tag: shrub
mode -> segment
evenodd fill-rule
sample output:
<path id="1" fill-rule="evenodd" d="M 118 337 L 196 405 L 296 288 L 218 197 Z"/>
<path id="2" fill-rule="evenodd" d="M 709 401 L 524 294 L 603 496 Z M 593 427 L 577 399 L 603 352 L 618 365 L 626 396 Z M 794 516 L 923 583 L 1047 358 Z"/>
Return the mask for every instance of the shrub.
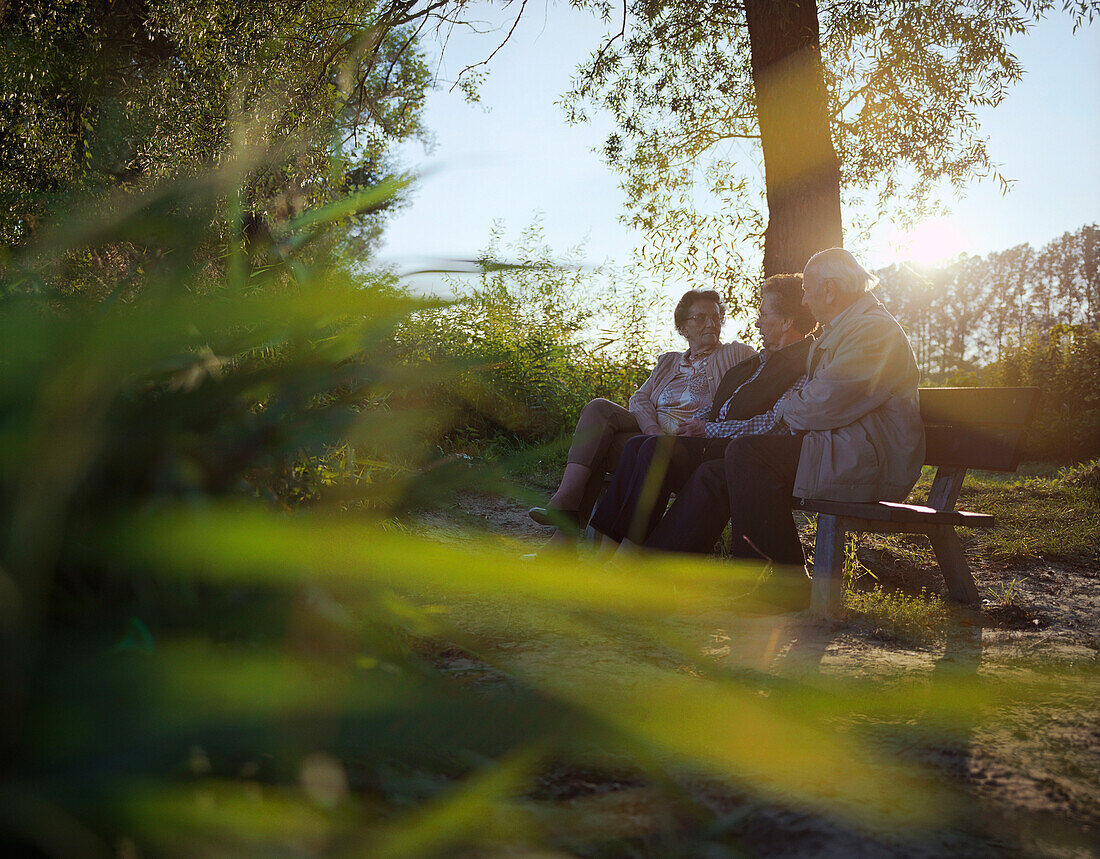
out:
<path id="1" fill-rule="evenodd" d="M 618 311 L 616 282 L 601 268 L 587 269 L 577 263 L 558 263 L 544 243 L 538 222 L 523 232 L 519 242 L 504 248 L 498 226 L 479 262 L 480 278 L 474 287 L 451 280 L 458 299 L 450 306 L 416 313 L 396 332 L 397 350 L 406 364 L 437 375 L 425 390 L 451 445 L 477 444 L 499 438 L 522 443 L 544 441 L 572 428 L 583 405 L 599 396 L 624 404 L 650 371 L 642 356 L 653 351 L 639 346 L 638 325 L 621 325 L 632 332 L 626 339 L 613 335 L 597 338 L 599 324 Z M 518 261 L 505 266 L 496 261 L 510 252 Z"/>
<path id="2" fill-rule="evenodd" d="M 1010 386 L 1037 386 L 1042 392 L 1037 413 L 1025 438 L 1024 458 L 1074 462 L 1091 459 L 1100 455 L 1100 332 L 1083 325 L 1057 325 L 1045 337 L 1033 336 L 1020 344 L 1008 348 L 995 368 L 995 384 Z"/>

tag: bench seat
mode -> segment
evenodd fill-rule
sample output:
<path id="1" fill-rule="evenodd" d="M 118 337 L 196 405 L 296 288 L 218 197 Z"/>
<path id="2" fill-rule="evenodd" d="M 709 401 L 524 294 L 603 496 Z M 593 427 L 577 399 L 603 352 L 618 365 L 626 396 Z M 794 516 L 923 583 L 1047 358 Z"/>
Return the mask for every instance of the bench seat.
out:
<path id="1" fill-rule="evenodd" d="M 990 528 L 996 525 L 993 515 L 957 510 L 938 510 L 932 507 L 919 505 L 887 502 L 861 503 L 839 502 L 806 498 L 799 506 L 802 511 L 868 520 L 870 522 L 893 523 L 909 525 L 929 524 L 973 528 Z"/>
<path id="2" fill-rule="evenodd" d="M 846 533 L 921 533 L 929 538 L 952 599 L 973 605 L 980 598 L 955 528 L 989 528 L 995 526 L 995 516 L 954 509 L 968 468 L 1015 472 L 1019 461 L 1022 439 L 1038 405 L 1039 389 L 1033 387 L 1001 388 L 927 388 L 919 390 L 921 415 L 926 431 L 926 464 L 938 467 L 925 505 L 884 502 L 852 503 L 810 499 L 797 500 L 794 508 L 817 516 L 811 601 L 811 612 L 818 617 L 834 618 L 842 606 Z"/>

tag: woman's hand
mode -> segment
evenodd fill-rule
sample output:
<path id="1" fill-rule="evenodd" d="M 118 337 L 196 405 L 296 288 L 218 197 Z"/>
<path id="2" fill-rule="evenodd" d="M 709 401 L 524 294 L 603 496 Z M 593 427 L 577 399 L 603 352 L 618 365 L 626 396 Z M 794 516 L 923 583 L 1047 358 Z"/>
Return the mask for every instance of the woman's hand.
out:
<path id="1" fill-rule="evenodd" d="M 697 437 L 704 437 L 705 433 L 705 422 L 697 419 L 693 419 L 681 423 L 677 430 L 676 435 L 680 436 Z"/>

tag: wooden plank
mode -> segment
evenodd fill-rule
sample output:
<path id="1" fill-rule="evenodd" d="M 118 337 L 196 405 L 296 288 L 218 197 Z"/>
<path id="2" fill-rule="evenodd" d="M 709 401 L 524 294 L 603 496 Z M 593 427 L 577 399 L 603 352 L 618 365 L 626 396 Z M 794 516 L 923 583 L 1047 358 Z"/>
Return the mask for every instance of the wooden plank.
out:
<path id="1" fill-rule="evenodd" d="M 821 513 L 836 516 L 846 516 L 879 521 L 892 521 L 892 511 L 880 502 L 865 503 L 828 501 L 823 499 L 803 499 L 799 506 L 802 511 L 807 512 Z"/>
<path id="2" fill-rule="evenodd" d="M 967 604 L 976 604 L 979 598 L 977 589 L 969 568 L 961 543 L 953 528 L 943 526 L 932 531 L 929 535 L 936 557 L 944 576 L 951 597 L 957 601 Z"/>
<path id="3" fill-rule="evenodd" d="M 1040 390 L 1035 387 L 976 387 L 972 388 L 925 388 L 918 391 L 922 418 L 926 424 L 944 424 L 949 425 L 982 423 L 1024 426 L 1030 423 Z"/>
<path id="4" fill-rule="evenodd" d="M 815 544 L 810 613 L 815 617 L 829 619 L 837 617 L 841 608 L 843 588 L 844 547 L 847 521 L 841 517 L 821 513 L 817 518 L 817 532 Z"/>
<path id="5" fill-rule="evenodd" d="M 925 425 L 926 444 L 925 463 L 930 465 L 977 468 L 990 470 L 1013 471 L 1018 466 L 1020 445 L 1026 429 L 1025 425 L 984 424 L 972 425 Z"/>
<path id="6" fill-rule="evenodd" d="M 873 533 L 892 533 L 921 534 L 928 535 L 946 525 L 931 521 L 919 522 L 895 522 L 848 518 L 852 524 L 849 530 L 854 531 Z M 995 517 L 983 516 L 982 519 L 987 523 L 968 527 L 995 527 Z M 976 516 L 981 516 L 981 514 L 972 514 Z"/>
<path id="7" fill-rule="evenodd" d="M 920 390 L 921 413 L 926 432 L 926 464 L 939 466 L 926 505 L 908 505 L 889 502 L 847 503 L 805 498 L 799 502 L 800 510 L 817 513 L 817 533 L 810 613 L 827 619 L 838 615 L 842 599 L 845 532 L 922 533 L 929 537 L 952 599 L 969 604 L 978 602 L 978 593 L 955 527 L 992 527 L 996 524 L 993 516 L 954 509 L 968 468 L 1014 471 L 1018 465 L 1022 436 L 1037 409 L 1039 388 L 934 388 Z"/>
<path id="8" fill-rule="evenodd" d="M 941 466 L 937 470 L 928 498 L 928 505 L 937 510 L 945 511 L 954 509 L 963 484 L 967 468 L 963 467 Z"/>
<path id="9" fill-rule="evenodd" d="M 967 527 L 991 527 L 994 523 L 994 517 L 967 511 L 939 510 L 929 506 L 904 504 L 889 502 L 859 503 L 851 502 L 837 502 L 818 499 L 803 499 L 799 507 L 802 511 L 857 518 L 873 521 L 909 524 L 925 523 Z"/>

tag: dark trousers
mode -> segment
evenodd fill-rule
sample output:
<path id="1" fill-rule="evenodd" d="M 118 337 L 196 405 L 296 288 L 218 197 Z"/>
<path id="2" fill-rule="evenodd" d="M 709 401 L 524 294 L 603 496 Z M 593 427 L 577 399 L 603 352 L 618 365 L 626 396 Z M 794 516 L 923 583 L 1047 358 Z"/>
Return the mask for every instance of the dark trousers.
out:
<path id="1" fill-rule="evenodd" d="M 589 524 L 596 530 L 618 541 L 628 538 L 637 543 L 643 543 L 664 513 L 671 494 L 678 491 L 700 464 L 710 459 L 721 457 L 727 440 L 669 436 L 640 436 L 631 439 L 626 443 L 609 487 L 593 513 Z"/>
<path id="2" fill-rule="evenodd" d="M 758 554 L 778 565 L 804 566 L 805 558 L 791 512 L 793 487 L 801 454 L 802 434 L 747 436 L 730 443 L 726 457 L 726 475 L 728 480 L 731 517 L 736 529 Z"/>
<path id="3" fill-rule="evenodd" d="M 668 512 L 652 531 L 644 545 L 657 549 L 705 554 L 711 552 L 728 519 L 732 519 L 733 554 L 740 557 L 762 557 L 779 564 L 802 565 L 804 558 L 791 513 L 791 496 L 801 449 L 802 436 L 760 435 L 733 439 L 726 446 L 723 459 L 703 462 L 684 484 Z"/>

